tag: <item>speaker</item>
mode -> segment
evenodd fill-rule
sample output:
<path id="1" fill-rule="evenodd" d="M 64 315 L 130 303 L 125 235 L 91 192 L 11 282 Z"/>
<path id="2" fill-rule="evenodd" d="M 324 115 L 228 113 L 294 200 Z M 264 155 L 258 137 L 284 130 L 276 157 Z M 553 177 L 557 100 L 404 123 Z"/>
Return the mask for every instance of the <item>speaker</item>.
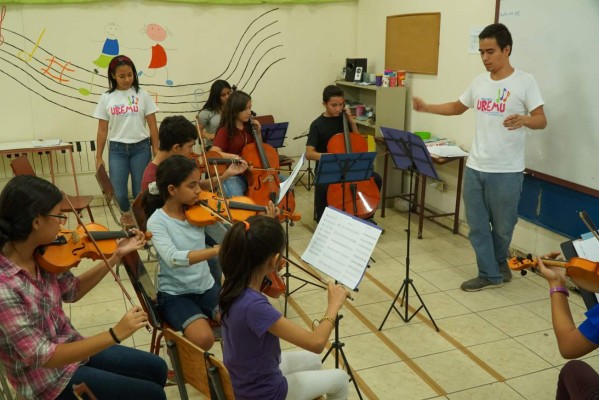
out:
<path id="1" fill-rule="evenodd" d="M 361 73 L 363 77 L 366 72 L 367 62 L 367 58 L 346 58 L 345 78 L 345 82 L 346 81 L 354 82 L 355 78 L 356 70 L 360 66 L 362 70 Z"/>

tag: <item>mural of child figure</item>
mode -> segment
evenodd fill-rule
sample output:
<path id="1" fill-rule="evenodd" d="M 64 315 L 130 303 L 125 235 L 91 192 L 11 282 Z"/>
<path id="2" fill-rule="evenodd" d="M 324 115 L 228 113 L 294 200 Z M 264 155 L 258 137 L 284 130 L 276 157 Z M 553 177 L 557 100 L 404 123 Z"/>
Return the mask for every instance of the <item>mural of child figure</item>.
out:
<path id="1" fill-rule="evenodd" d="M 105 31 L 106 39 L 105 39 L 101 54 L 100 53 L 99 57 L 92 63 L 101 68 L 107 68 L 110 62 L 115 56 L 119 54 L 119 46 L 118 37 L 120 33 L 120 26 L 115 23 L 110 23 L 105 27 Z"/>
<path id="2" fill-rule="evenodd" d="M 163 46 L 158 43 L 165 40 L 167 36 L 167 31 L 161 26 L 157 24 L 148 24 L 145 31 L 147 35 L 152 41 L 157 42 L 151 49 L 152 50 L 151 59 L 147 69 L 154 71 L 151 75 L 146 71 L 139 71 L 137 76 L 141 76 L 144 74 L 147 76 L 152 77 L 156 74 L 156 70 L 164 68 L 166 72 L 166 85 L 173 86 L 173 81 L 169 79 L 167 64 L 167 55 Z"/>

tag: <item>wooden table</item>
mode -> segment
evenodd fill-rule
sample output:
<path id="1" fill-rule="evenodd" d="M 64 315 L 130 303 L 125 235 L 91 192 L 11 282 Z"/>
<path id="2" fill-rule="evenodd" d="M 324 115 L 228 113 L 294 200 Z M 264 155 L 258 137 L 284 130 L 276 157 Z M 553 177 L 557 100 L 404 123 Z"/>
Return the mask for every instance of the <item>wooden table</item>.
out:
<path id="1" fill-rule="evenodd" d="M 412 210 L 418 214 L 418 238 L 422 239 L 423 226 L 424 218 L 433 221 L 457 234 L 459 227 L 459 216 L 464 167 L 466 157 L 447 157 L 443 158 L 431 156 L 434 164 L 441 165 L 454 161 L 459 161 L 459 167 L 454 211 L 449 213 L 439 213 L 431 209 L 426 207 L 425 202 L 427 176 L 416 174 L 415 185 L 415 192 L 396 195 L 387 196 L 387 183 L 389 160 L 389 152 L 386 152 L 384 159 L 382 198 L 381 217 L 385 218 L 386 200 L 398 197 L 406 199 L 409 196 L 413 196 L 413 201 Z M 453 216 L 453 226 L 449 227 L 438 222 L 434 219 L 447 216 Z M 378 143 L 384 143 L 384 139 L 378 137 L 374 140 Z"/>
<path id="2" fill-rule="evenodd" d="M 79 196 L 79 192 L 73 155 L 73 148 L 72 144 L 67 142 L 56 145 L 37 147 L 33 146 L 32 141 L 26 141 L 22 142 L 0 143 L 0 155 L 16 155 L 42 153 L 47 153 L 50 167 L 50 172 L 52 183 L 55 184 L 54 165 L 54 153 L 60 151 L 68 151 L 70 159 L 75 188 L 76 195 Z"/>

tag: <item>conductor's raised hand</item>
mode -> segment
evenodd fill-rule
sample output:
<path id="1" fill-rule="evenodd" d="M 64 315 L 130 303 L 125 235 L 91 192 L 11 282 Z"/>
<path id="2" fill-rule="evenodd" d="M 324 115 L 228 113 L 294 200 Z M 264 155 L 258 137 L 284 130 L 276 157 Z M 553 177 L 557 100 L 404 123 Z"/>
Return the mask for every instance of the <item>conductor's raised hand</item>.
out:
<path id="1" fill-rule="evenodd" d="M 340 310 L 342 306 L 345 301 L 349 296 L 349 291 L 341 285 L 333 283 L 334 282 L 329 282 L 328 287 L 328 304 L 333 307 L 336 311 Z"/>
<path id="2" fill-rule="evenodd" d="M 121 342 L 131 336 L 134 332 L 147 325 L 148 319 L 147 315 L 140 306 L 134 306 L 125 314 L 113 329 L 114 333 Z"/>
<path id="3" fill-rule="evenodd" d="M 524 115 L 517 114 L 513 114 L 507 117 L 506 117 L 503 123 L 503 126 L 509 130 L 513 130 L 518 129 L 524 126 L 525 126 L 526 123 L 529 117 Z"/>
<path id="4" fill-rule="evenodd" d="M 424 112 L 426 108 L 427 105 L 421 98 L 417 97 L 413 97 L 413 109 L 416 111 L 420 112 Z"/>

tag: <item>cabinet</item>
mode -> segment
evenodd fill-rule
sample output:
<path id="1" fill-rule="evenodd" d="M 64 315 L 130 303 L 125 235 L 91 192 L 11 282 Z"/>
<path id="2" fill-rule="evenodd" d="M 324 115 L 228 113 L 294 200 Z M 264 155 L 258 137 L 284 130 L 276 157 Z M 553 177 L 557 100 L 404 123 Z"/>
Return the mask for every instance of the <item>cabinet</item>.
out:
<path id="1" fill-rule="evenodd" d="M 382 136 L 379 128 L 382 126 L 401 130 L 405 130 L 405 122 L 407 91 L 407 87 L 379 87 L 371 85 L 366 86 L 344 81 L 337 81 L 335 84 L 344 90 L 346 99 L 353 103 L 357 103 L 372 107 L 375 115 L 375 123 L 372 124 L 367 121 L 362 121 L 356 120 L 358 128 L 362 134 L 377 137 Z M 402 172 L 393 168 L 389 168 L 388 172 L 386 193 L 389 197 L 403 193 L 402 188 Z M 375 164 L 375 171 L 383 177 L 384 171 L 384 157 L 377 157 Z M 376 143 L 376 153 L 381 154 L 386 151 L 386 147 L 384 143 Z M 392 199 L 386 199 L 386 206 L 392 206 Z"/>
<path id="2" fill-rule="evenodd" d="M 379 87 L 371 85 L 366 86 L 344 81 L 337 81 L 335 84 L 344 90 L 346 99 L 353 103 L 357 103 L 372 107 L 376 117 L 376 121 L 373 125 L 367 121 L 363 121 L 355 120 L 361 133 L 376 136 L 382 136 L 378 127 L 383 126 L 402 130 L 405 129 L 405 116 L 407 91 L 405 87 Z"/>

